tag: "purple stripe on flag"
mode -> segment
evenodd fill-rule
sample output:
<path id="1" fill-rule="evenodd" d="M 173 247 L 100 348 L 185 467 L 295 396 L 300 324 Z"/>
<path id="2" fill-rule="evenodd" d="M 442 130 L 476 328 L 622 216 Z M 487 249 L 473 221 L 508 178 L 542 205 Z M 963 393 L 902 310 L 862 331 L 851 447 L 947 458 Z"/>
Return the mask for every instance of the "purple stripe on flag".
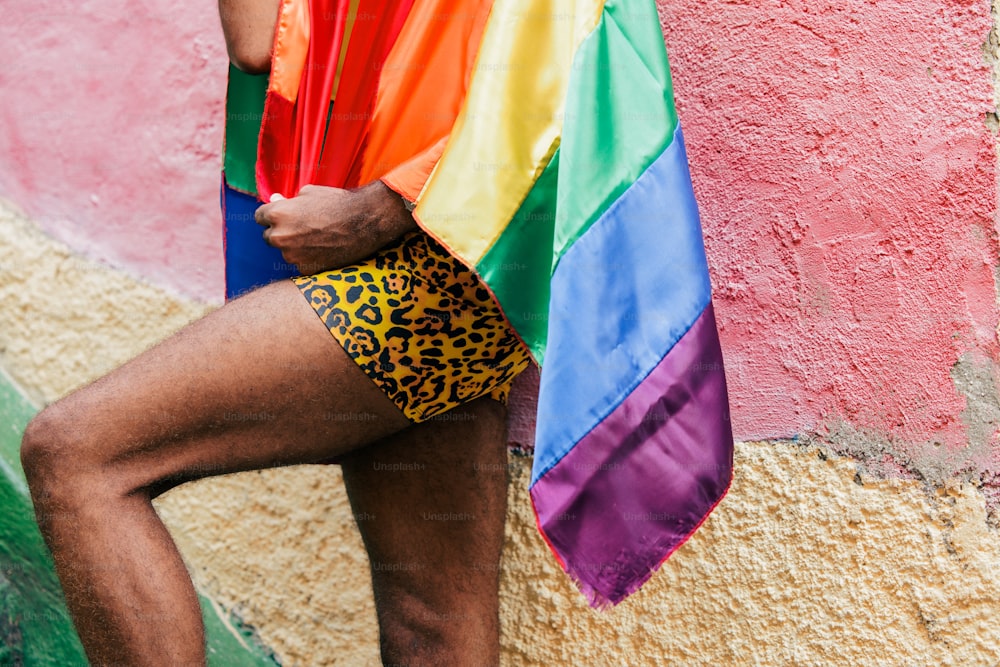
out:
<path id="1" fill-rule="evenodd" d="M 635 390 L 532 487 L 531 493 L 539 525 L 554 552 L 594 606 L 616 604 L 638 589 L 659 565 L 693 533 L 728 490 L 732 475 L 733 445 L 722 355 L 711 303 L 693 325 Z"/>

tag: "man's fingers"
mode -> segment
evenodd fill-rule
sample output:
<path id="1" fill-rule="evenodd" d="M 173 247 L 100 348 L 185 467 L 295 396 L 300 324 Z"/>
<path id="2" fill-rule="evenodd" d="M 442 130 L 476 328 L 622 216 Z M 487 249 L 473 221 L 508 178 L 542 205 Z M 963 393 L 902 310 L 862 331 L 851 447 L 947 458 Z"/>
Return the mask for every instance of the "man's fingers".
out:
<path id="1" fill-rule="evenodd" d="M 269 203 L 264 204 L 257 208 L 255 214 L 255 220 L 258 224 L 265 225 L 272 225 L 275 221 L 273 217 L 277 211 L 281 209 L 286 204 L 281 204 L 290 200 L 279 193 L 273 193 L 269 199 Z"/>
<path id="2" fill-rule="evenodd" d="M 269 226 L 271 223 L 269 216 L 271 211 L 271 204 L 264 204 L 256 209 L 254 216 L 256 223 L 265 226 Z"/>
<path id="3" fill-rule="evenodd" d="M 267 226 L 276 224 L 278 217 L 282 215 L 281 211 L 286 207 L 289 200 L 280 195 L 273 195 L 271 198 L 271 203 L 264 204 L 257 208 L 255 214 L 255 221 L 261 225 Z"/>

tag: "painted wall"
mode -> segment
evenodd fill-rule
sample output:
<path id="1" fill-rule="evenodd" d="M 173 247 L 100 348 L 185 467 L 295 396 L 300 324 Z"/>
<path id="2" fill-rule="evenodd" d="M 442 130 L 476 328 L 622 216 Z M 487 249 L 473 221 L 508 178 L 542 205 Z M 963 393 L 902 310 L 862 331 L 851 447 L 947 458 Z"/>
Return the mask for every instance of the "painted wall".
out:
<path id="1" fill-rule="evenodd" d="M 716 5 L 674 0 L 658 2 L 704 225 L 730 382 L 734 428 L 740 443 L 733 490 L 705 526 L 634 599 L 604 617 L 585 609 L 537 537 L 525 491 L 529 458 L 514 456 L 503 580 L 504 664 L 873 664 L 993 665 L 1000 660 L 1000 552 L 997 539 L 1000 470 L 996 268 L 998 263 L 995 68 L 998 43 L 986 1 L 804 3 L 760 0 Z M 0 75 L 0 194 L 28 212 L 0 211 L 0 314 L 0 364 L 37 404 L 48 402 L 113 367 L 222 300 L 217 191 L 225 58 L 213 6 L 184 16 L 163 0 L 131 3 L 91 0 L 69 15 L 50 1 L 17 10 L 0 32 L 15 60 Z M 375 664 L 375 630 L 362 552 L 335 468 L 307 467 L 207 480 L 175 490 L 160 506 L 201 588 L 251 624 L 288 665 Z"/>
<path id="2" fill-rule="evenodd" d="M 606 615 L 590 610 L 557 566 L 537 532 L 526 490 L 532 459 L 512 454 L 505 550 L 501 573 L 503 665 L 509 667 L 568 665 L 819 665 L 916 664 L 993 667 L 1000 658 L 1000 624 L 996 623 L 1000 590 L 1000 540 L 987 521 L 985 498 L 976 486 L 955 480 L 934 489 L 915 480 L 885 479 L 859 470 L 855 459 L 836 456 L 825 444 L 784 442 L 738 444 L 733 489 L 703 527 L 638 594 Z M 287 666 L 377 665 L 377 631 L 364 552 L 336 466 L 302 466 L 215 478 L 177 488 L 158 501 L 157 508 L 177 540 L 199 588 L 252 628 Z M 44 403 L 108 370 L 203 312 L 205 307 L 138 283 L 121 272 L 83 260 L 8 207 L 0 206 L 0 311 L 17 322 L 17 328 L 0 328 L 3 365 Z M 4 566 L 4 529 L 10 508 L 0 515 L 0 566 Z M 4 425 L 14 442 L 24 420 Z"/>
<path id="3" fill-rule="evenodd" d="M 0 194 L 22 206 L 45 230 L 80 253 L 111 264 L 178 293 L 217 303 L 222 302 L 221 229 L 218 196 L 226 59 L 215 3 L 174 3 L 165 1 L 83 0 L 70 7 L 54 0 L 44 0 L 12 9 L 0 26 L 0 39 L 6 45 L 0 77 L 3 100 L 0 104 Z"/>
<path id="4" fill-rule="evenodd" d="M 977 450 L 966 455 L 974 466 L 996 470 L 1000 459 L 989 434 L 973 433 L 961 418 L 968 388 L 951 376 L 962 358 L 988 372 L 997 356 L 995 111 L 990 69 L 982 51 L 992 24 L 987 2 L 742 2 L 705 11 L 703 3 L 685 0 L 659 3 L 671 54 L 680 114 L 686 128 L 696 188 L 702 208 L 733 398 L 734 427 L 740 437 L 785 436 L 809 431 L 834 432 L 847 426 L 873 431 L 898 445 L 902 464 L 912 448 L 929 441 L 940 443 L 942 458 L 974 439 Z"/>

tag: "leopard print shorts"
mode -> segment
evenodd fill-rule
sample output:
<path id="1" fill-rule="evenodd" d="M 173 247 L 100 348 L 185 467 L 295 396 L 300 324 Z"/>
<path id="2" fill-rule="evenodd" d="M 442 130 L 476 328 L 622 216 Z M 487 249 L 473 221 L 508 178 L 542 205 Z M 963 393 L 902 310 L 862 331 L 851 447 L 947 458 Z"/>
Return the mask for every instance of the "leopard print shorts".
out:
<path id="1" fill-rule="evenodd" d="M 424 232 L 412 232 L 359 264 L 292 279 L 332 334 L 349 355 L 411 421 L 420 423 L 479 397 L 488 396 L 505 403 L 513 378 L 530 364 L 529 352 L 510 328 L 499 309 L 478 277 Z"/>

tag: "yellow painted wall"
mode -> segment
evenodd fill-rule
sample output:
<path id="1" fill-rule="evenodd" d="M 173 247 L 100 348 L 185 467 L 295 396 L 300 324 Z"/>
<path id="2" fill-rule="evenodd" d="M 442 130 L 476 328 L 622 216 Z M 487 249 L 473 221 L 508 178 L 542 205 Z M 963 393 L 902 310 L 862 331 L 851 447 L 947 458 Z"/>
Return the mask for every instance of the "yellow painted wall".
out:
<path id="1" fill-rule="evenodd" d="M 836 457 L 817 446 L 781 442 L 738 444 L 733 490 L 704 526 L 639 593 L 608 614 L 591 611 L 560 570 L 537 534 L 527 494 L 530 458 L 511 456 L 510 511 L 502 574 L 503 665 L 512 667 L 535 665 L 996 665 L 1000 659 L 1000 535 L 988 525 L 983 494 L 966 483 L 931 489 L 915 481 L 865 478 L 850 459 Z M 162 497 L 157 507 L 177 540 L 199 587 L 252 625 L 287 665 L 377 665 L 377 637 L 366 562 L 336 466 L 306 466 L 228 476 L 186 485 Z M 0 365 L 44 403 L 52 400 L 109 370 L 208 310 L 205 306 L 182 300 L 107 267 L 81 259 L 47 237 L 8 204 L 0 206 L 0 312 L 7 318 L 0 332 Z"/>

